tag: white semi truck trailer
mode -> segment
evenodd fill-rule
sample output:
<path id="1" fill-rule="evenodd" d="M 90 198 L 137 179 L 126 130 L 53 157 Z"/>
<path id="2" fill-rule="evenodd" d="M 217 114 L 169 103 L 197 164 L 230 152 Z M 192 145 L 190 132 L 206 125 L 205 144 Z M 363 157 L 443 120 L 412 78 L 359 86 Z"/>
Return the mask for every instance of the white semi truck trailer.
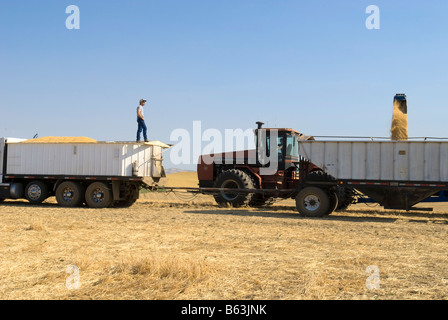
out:
<path id="1" fill-rule="evenodd" d="M 93 208 L 104 208 L 112 206 L 131 206 L 139 197 L 140 189 L 144 186 L 156 186 L 165 175 L 162 163 L 163 159 L 163 150 L 171 146 L 158 142 L 141 143 L 123 142 L 68 142 L 30 143 L 33 141 L 11 138 L 0 138 L 0 203 L 7 199 L 26 199 L 32 204 L 39 204 L 50 197 L 55 196 L 59 205 L 65 207 L 76 207 L 84 204 Z"/>

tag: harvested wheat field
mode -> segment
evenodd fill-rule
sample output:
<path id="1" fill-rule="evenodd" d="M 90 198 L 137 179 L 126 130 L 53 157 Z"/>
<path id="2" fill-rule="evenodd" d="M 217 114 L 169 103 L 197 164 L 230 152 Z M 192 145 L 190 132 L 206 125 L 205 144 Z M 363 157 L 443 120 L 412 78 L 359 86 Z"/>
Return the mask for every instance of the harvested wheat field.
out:
<path id="1" fill-rule="evenodd" d="M 292 300 L 305 299 L 446 299 L 448 282 L 448 206 L 439 205 L 433 213 L 384 211 L 378 207 L 355 205 L 345 212 L 335 213 L 323 219 L 301 218 L 294 209 L 294 202 L 290 200 L 279 202 L 271 208 L 260 209 L 248 208 L 238 209 L 217 207 L 210 196 L 200 196 L 189 200 L 184 193 L 181 200 L 175 194 L 147 193 L 135 205 L 126 209 L 65 209 L 57 206 L 54 200 L 48 200 L 42 205 L 32 206 L 24 201 L 6 201 L 0 205 L 0 245 L 1 249 L 0 272 L 0 299 L 156 299 L 160 300 L 195 299 L 257 299 Z M 369 266 L 377 266 L 380 287 L 367 287 L 366 280 L 371 275 L 365 272 Z M 79 288 L 69 287 L 73 274 L 65 273 L 71 264 L 79 268 Z"/>
<path id="2" fill-rule="evenodd" d="M 170 187 L 184 187 L 197 188 L 198 186 L 198 182 L 197 173 L 195 172 L 178 172 L 176 173 L 172 173 L 167 176 L 167 180 L 164 184 L 165 186 Z"/>

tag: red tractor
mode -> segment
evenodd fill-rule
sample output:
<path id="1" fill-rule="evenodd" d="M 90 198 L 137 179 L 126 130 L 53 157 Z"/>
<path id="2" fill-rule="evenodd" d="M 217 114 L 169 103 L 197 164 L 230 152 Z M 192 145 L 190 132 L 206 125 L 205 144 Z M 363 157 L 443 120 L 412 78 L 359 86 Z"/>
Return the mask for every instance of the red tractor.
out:
<path id="1" fill-rule="evenodd" d="M 342 188 L 330 183 L 326 189 L 309 187 L 312 181 L 327 181 L 332 180 L 321 169 L 299 157 L 299 141 L 308 140 L 314 140 L 314 137 L 306 136 L 293 129 L 281 128 L 262 128 L 263 122 L 257 122 L 258 127 L 255 131 L 256 149 L 207 155 L 203 155 L 199 158 L 197 170 L 200 188 L 212 188 L 217 191 L 213 192 L 214 198 L 219 205 L 230 205 L 234 207 L 250 206 L 255 207 L 271 206 L 277 199 L 296 199 L 297 210 L 306 216 L 322 216 L 347 207 L 353 202 L 353 191 Z M 319 197 L 318 192 L 326 192 L 326 197 Z M 271 166 L 277 154 L 275 166 L 273 171 Z M 328 203 L 320 203 L 321 199 L 329 199 Z M 266 163 L 266 158 L 272 160 Z"/>

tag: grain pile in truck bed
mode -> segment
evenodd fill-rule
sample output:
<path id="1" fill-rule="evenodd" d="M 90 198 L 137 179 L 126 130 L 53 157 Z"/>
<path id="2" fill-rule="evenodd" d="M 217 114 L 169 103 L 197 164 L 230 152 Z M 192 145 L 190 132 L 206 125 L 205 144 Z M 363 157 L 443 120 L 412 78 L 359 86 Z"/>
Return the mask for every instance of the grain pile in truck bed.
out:
<path id="1" fill-rule="evenodd" d="M 22 142 L 23 143 L 95 143 L 98 141 L 87 137 L 55 137 L 47 136 L 49 137 L 45 137 L 27 140 Z"/>

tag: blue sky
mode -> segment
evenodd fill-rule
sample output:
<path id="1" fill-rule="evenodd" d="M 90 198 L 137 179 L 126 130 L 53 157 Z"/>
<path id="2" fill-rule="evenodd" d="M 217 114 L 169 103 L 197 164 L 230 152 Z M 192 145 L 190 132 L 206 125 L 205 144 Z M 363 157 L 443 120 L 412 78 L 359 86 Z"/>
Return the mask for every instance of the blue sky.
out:
<path id="1" fill-rule="evenodd" d="M 137 128 L 135 110 L 140 97 L 149 101 L 145 111 L 151 139 L 170 143 L 170 133 L 177 128 L 192 130 L 192 121 L 202 121 L 202 127 L 220 129 L 253 128 L 259 119 L 272 127 L 289 127 L 310 135 L 389 136 L 393 98 L 396 93 L 407 93 L 409 135 L 447 137 L 448 110 L 444 97 L 448 83 L 447 0 L 418 1 L 310 0 L 158 0 L 102 1 L 94 0 L 48 1 L 0 0 L 0 136 L 30 138 L 37 133 L 41 136 L 87 136 L 99 140 L 134 141 Z M 365 12 L 367 5 L 377 5 L 380 10 L 380 30 L 368 30 L 364 24 L 368 16 Z M 76 4 L 80 10 L 80 30 L 67 30 L 65 8 Z"/>

